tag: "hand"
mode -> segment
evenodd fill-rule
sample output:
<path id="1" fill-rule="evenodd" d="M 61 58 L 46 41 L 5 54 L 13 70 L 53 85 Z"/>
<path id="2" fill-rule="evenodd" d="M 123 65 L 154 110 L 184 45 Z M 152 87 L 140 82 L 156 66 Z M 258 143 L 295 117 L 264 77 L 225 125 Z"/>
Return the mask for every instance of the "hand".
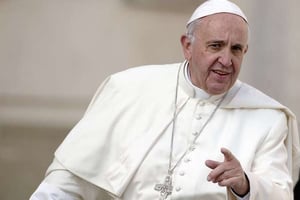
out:
<path id="1" fill-rule="evenodd" d="M 212 181 L 213 183 L 217 183 L 221 186 L 231 187 L 233 191 L 239 195 L 239 196 L 243 196 L 247 194 L 249 191 L 249 183 L 243 170 L 240 164 L 240 163 L 235 157 L 229 150 L 225 148 L 221 148 L 221 152 L 224 156 L 224 160 L 225 161 L 221 162 L 210 160 L 206 160 L 205 164 L 208 167 L 213 170 L 209 173 L 209 174 L 207 178 L 208 181 Z"/>

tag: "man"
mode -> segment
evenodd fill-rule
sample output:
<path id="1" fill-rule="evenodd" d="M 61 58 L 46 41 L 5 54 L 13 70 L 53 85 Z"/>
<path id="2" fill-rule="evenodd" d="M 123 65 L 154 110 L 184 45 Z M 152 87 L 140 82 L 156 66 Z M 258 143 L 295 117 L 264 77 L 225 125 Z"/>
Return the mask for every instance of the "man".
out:
<path id="1" fill-rule="evenodd" d="M 295 117 L 287 108 L 250 86 L 237 80 L 243 58 L 248 48 L 248 22 L 240 8 L 226 0 L 210 0 L 198 7 L 188 22 L 186 34 L 181 37 L 181 43 L 186 61 L 180 64 L 157 66 L 143 66 L 115 74 L 106 79 L 95 95 L 84 117 L 74 128 L 56 152 L 54 160 L 47 171 L 45 179 L 32 196 L 30 200 L 53 199 L 95 199 L 146 200 L 161 199 L 186 200 L 193 199 L 210 200 L 233 199 L 270 199 L 274 200 L 293 199 L 293 186 L 296 182 L 299 170 L 299 137 Z"/>

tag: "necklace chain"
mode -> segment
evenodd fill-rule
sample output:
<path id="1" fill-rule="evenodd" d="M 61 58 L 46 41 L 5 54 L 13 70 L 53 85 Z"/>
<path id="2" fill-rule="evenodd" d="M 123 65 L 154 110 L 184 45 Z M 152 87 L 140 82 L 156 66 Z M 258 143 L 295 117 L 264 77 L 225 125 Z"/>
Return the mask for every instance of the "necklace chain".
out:
<path id="1" fill-rule="evenodd" d="M 196 142 L 196 141 L 210 121 L 211 120 L 225 98 L 226 94 L 224 95 L 223 95 L 214 109 L 207 120 L 206 120 L 204 124 L 201 128 L 198 133 L 194 138 L 192 142 L 186 150 L 176 162 L 172 168 L 173 153 L 174 143 L 175 130 L 175 126 L 176 116 L 173 120 L 172 131 L 170 148 L 169 163 L 168 174 L 171 176 L 174 170 L 182 160 L 189 151 L 190 150 L 193 148 Z"/>
<path id="2" fill-rule="evenodd" d="M 213 117 L 218 109 L 221 105 L 227 94 L 228 93 L 224 94 L 212 112 L 209 117 L 201 128 L 198 133 L 195 137 L 192 142 L 185 151 L 175 163 L 173 167 L 172 165 L 173 155 L 174 141 L 175 131 L 175 127 L 177 116 L 178 114 L 185 105 L 189 100 L 190 98 L 187 99 L 181 107 L 180 105 L 180 109 L 177 111 L 178 107 L 177 106 L 178 91 L 179 83 L 179 75 L 181 70 L 180 66 L 177 75 L 177 80 L 174 101 L 174 108 L 172 124 L 171 140 L 170 145 L 169 160 L 168 171 L 168 175 L 167 175 L 163 184 L 156 184 L 154 189 L 158 191 L 160 191 L 160 199 L 167 199 L 168 196 L 172 194 L 173 187 L 172 184 L 172 176 L 175 169 L 182 160 L 191 149 L 192 147 L 193 149 L 196 142 L 196 141 L 201 134 L 202 132 Z M 185 62 L 184 64 L 185 68 L 189 62 Z"/>

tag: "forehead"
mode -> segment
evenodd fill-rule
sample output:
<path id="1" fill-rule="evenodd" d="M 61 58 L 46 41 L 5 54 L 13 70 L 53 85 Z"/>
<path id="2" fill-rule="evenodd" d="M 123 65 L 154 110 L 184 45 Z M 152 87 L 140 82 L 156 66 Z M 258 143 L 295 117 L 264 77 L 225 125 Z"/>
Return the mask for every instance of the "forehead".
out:
<path id="1" fill-rule="evenodd" d="M 208 37 L 223 40 L 229 39 L 236 40 L 236 42 L 244 43 L 245 42 L 246 43 L 248 39 L 248 25 L 244 20 L 244 19 L 239 16 L 233 14 L 225 13 L 217 13 L 219 14 L 214 14 L 200 19 L 197 25 L 196 31 L 196 35 L 198 35 L 203 38 L 204 37 Z"/>

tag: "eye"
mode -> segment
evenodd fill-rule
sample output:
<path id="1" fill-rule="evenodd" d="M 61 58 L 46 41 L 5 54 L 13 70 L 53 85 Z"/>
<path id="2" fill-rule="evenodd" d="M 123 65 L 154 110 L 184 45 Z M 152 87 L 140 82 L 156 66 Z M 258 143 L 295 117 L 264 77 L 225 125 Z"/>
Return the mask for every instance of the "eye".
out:
<path id="1" fill-rule="evenodd" d="M 232 51 L 235 52 L 242 52 L 243 50 L 242 46 L 240 45 L 236 45 L 232 46 Z"/>
<path id="2" fill-rule="evenodd" d="M 210 48 L 214 50 L 217 50 L 221 48 L 222 46 L 222 44 L 218 43 L 212 43 L 208 45 L 209 47 Z"/>

